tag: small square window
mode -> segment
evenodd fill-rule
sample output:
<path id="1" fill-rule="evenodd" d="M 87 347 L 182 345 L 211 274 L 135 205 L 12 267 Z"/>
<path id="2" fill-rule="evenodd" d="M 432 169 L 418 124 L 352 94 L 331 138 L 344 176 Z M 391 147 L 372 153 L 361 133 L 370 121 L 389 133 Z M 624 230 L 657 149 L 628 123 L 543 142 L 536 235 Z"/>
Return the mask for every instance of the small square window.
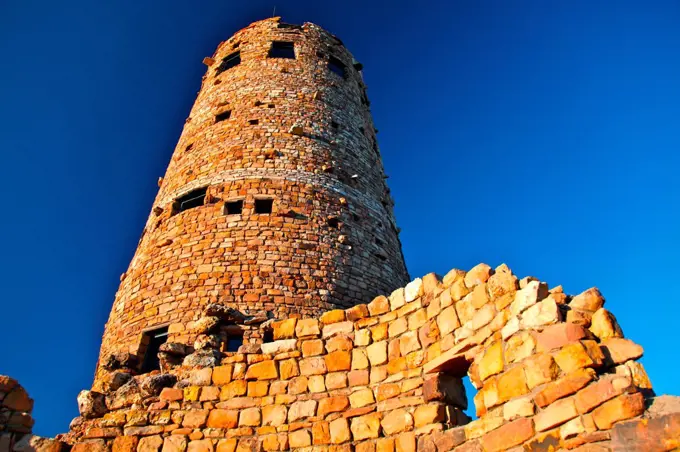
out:
<path id="1" fill-rule="evenodd" d="M 231 110 L 227 110 L 225 111 L 224 111 L 215 115 L 215 123 L 230 119 L 231 114 Z"/>
<path id="2" fill-rule="evenodd" d="M 174 212 L 177 213 L 196 207 L 204 205 L 205 197 L 206 197 L 207 187 L 203 187 L 192 191 L 176 199 L 174 206 Z"/>
<path id="3" fill-rule="evenodd" d="M 226 347 L 226 351 L 229 352 L 237 352 L 239 348 L 243 345 L 243 336 L 237 335 L 229 335 L 227 338 Z"/>
<path id="4" fill-rule="evenodd" d="M 259 120 L 255 119 L 252 119 L 247 122 L 251 125 L 257 125 L 259 124 Z"/>
<path id="5" fill-rule="evenodd" d="M 328 63 L 328 67 L 330 71 L 342 77 L 343 78 L 347 78 L 347 73 L 345 64 L 336 57 L 330 56 Z"/>
<path id="6" fill-rule="evenodd" d="M 331 125 L 332 128 L 337 130 L 339 127 L 339 123 L 335 122 L 337 121 L 333 121 L 332 120 Z"/>
<path id="7" fill-rule="evenodd" d="M 227 201 L 225 204 L 225 214 L 230 215 L 238 215 L 242 214 L 243 200 L 235 200 L 233 201 Z"/>
<path id="8" fill-rule="evenodd" d="M 236 66 L 241 63 L 240 51 L 236 51 L 224 58 L 221 63 L 217 70 L 218 75 L 223 72 Z"/>
<path id="9" fill-rule="evenodd" d="M 255 199 L 255 206 L 254 204 L 256 214 L 271 214 L 273 206 L 273 199 L 268 199 Z"/>
<path id="10" fill-rule="evenodd" d="M 278 41 L 274 41 L 269 51 L 268 58 L 274 58 L 295 59 L 295 51 L 293 42 Z"/>
<path id="11" fill-rule="evenodd" d="M 144 353 L 144 357 L 141 370 L 142 373 L 146 373 L 160 369 L 160 362 L 158 356 L 160 346 L 166 342 L 168 337 L 168 327 L 163 327 L 151 331 L 145 332 L 143 342 L 148 342 Z"/>

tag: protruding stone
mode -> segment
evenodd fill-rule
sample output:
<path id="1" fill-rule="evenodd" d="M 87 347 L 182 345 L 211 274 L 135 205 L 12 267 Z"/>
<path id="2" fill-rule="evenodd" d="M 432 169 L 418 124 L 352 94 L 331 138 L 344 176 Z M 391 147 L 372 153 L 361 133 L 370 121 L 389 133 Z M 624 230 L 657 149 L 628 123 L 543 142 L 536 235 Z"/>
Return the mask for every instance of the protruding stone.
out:
<path id="1" fill-rule="evenodd" d="M 639 359 L 643 354 L 643 348 L 639 345 L 627 339 L 615 337 L 611 337 L 602 341 L 601 346 L 607 360 L 611 364 L 620 364 L 630 360 Z"/>
<path id="2" fill-rule="evenodd" d="M 605 300 L 597 288 L 593 287 L 572 298 L 568 305 L 573 309 L 595 312 L 604 306 Z"/>
<path id="3" fill-rule="evenodd" d="M 472 288 L 477 285 L 484 283 L 490 278 L 493 272 L 492 268 L 488 264 L 480 263 L 467 272 L 464 278 L 465 284 L 468 288 Z"/>

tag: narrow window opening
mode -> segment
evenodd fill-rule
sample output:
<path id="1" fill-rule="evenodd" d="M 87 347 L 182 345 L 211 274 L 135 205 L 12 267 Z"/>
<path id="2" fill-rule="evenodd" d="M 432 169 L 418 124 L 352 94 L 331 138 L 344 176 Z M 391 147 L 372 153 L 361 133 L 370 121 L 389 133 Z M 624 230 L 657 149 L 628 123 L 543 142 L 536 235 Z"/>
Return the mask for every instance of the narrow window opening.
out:
<path id="1" fill-rule="evenodd" d="M 193 146 L 193 142 L 191 145 L 190 143 L 187 147 L 186 145 L 185 151 L 187 152 L 191 150 L 192 150 Z"/>
<path id="2" fill-rule="evenodd" d="M 365 128 L 363 127 L 359 127 L 359 130 L 362 135 L 365 135 Z"/>
<path id="3" fill-rule="evenodd" d="M 263 335 L 263 343 L 270 343 L 274 341 L 273 330 L 269 329 L 271 330 L 266 330 Z"/>
<path id="4" fill-rule="evenodd" d="M 345 64 L 336 57 L 330 56 L 328 63 L 328 67 L 330 71 L 342 77 L 343 78 L 347 78 L 346 68 Z"/>
<path id="5" fill-rule="evenodd" d="M 283 29 L 290 29 L 301 30 L 303 26 L 299 25 L 284 23 L 279 23 L 278 26 L 278 28 Z"/>
<path id="6" fill-rule="evenodd" d="M 226 351 L 229 352 L 237 352 L 239 348 L 243 345 L 243 337 L 244 336 L 240 335 L 229 334 L 227 338 L 226 345 Z"/>
<path id="7" fill-rule="evenodd" d="M 205 197 L 206 197 L 207 187 L 203 187 L 192 191 L 176 199 L 173 211 L 174 209 L 175 213 L 177 213 L 196 207 L 204 205 Z"/>
<path id="8" fill-rule="evenodd" d="M 158 357 L 158 353 L 161 345 L 167 342 L 168 334 L 168 326 L 150 331 L 144 333 L 143 342 L 147 342 L 146 349 L 144 353 L 144 358 L 141 371 L 143 373 L 147 373 L 156 370 L 160 370 L 160 362 Z"/>
<path id="9" fill-rule="evenodd" d="M 353 220 L 358 222 L 359 220 L 360 222 L 360 216 L 355 213 L 352 213 Z"/>
<path id="10" fill-rule="evenodd" d="M 227 201 L 225 204 L 225 214 L 230 215 L 240 215 L 242 212 L 243 204 L 243 200 L 235 200 L 233 201 Z"/>
<path id="11" fill-rule="evenodd" d="M 330 217 L 327 219 L 327 223 L 329 227 L 334 228 L 339 228 L 340 223 L 338 218 L 336 217 Z"/>
<path id="12" fill-rule="evenodd" d="M 230 119 L 231 114 L 231 110 L 227 110 L 225 111 L 224 111 L 215 115 L 215 123 Z"/>
<path id="13" fill-rule="evenodd" d="M 273 41 L 268 56 L 270 58 L 274 58 L 295 59 L 295 51 L 293 42 L 279 41 Z"/>
<path id="14" fill-rule="evenodd" d="M 273 199 L 255 199 L 255 206 L 254 204 L 256 214 L 271 214 L 273 206 Z"/>
<path id="15" fill-rule="evenodd" d="M 251 125 L 258 125 L 259 121 L 260 120 L 254 119 L 252 119 L 247 122 Z"/>
<path id="16" fill-rule="evenodd" d="M 234 67 L 241 63 L 240 51 L 236 51 L 224 58 L 221 63 L 217 70 L 218 75 L 225 71 Z"/>
<path id="17" fill-rule="evenodd" d="M 458 421 L 462 422 L 458 425 L 463 425 L 468 423 L 472 420 L 477 420 L 476 409 L 474 402 L 474 399 L 478 391 L 473 385 L 467 373 L 462 379 L 462 385 L 464 389 L 464 393 L 466 398 L 465 403 L 466 406 L 462 407 L 463 411 L 463 418 Z M 470 403 L 471 401 L 474 403 Z"/>
<path id="18" fill-rule="evenodd" d="M 257 100 L 254 104 L 255 107 L 258 107 L 264 104 L 262 102 L 258 100 L 258 102 Z"/>
<path id="19" fill-rule="evenodd" d="M 375 240 L 376 245 L 380 246 L 384 246 L 385 244 L 385 242 L 380 239 L 376 237 Z"/>
<path id="20" fill-rule="evenodd" d="M 275 108 L 275 104 L 271 103 L 269 105 L 268 103 L 268 108 Z"/>
<path id="21" fill-rule="evenodd" d="M 331 125 L 332 128 L 337 130 L 339 128 L 339 124 L 337 122 L 333 121 L 332 120 Z"/>
<path id="22" fill-rule="evenodd" d="M 383 262 L 387 260 L 387 257 L 385 255 L 378 253 L 375 254 L 375 255 L 379 260 L 383 261 Z"/>

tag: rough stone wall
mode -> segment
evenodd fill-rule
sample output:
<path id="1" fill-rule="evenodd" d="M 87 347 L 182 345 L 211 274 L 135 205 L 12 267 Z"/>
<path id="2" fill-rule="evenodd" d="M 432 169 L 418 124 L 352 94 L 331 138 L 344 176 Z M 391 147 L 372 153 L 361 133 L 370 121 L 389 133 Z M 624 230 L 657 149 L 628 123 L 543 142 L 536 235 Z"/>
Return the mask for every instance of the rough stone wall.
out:
<path id="1" fill-rule="evenodd" d="M 82 416 L 73 421 L 67 440 L 74 444 L 73 451 L 289 451 L 447 451 L 556 450 L 603 451 L 616 450 L 665 451 L 680 447 L 680 402 L 662 398 L 656 405 L 651 383 L 639 361 L 643 348 L 625 338 L 613 315 L 603 307 L 604 299 L 595 288 L 573 297 L 532 278 L 517 279 L 504 264 L 495 270 L 482 264 L 467 272 L 453 270 L 441 280 L 432 273 L 370 303 L 324 313 L 317 319 L 286 319 L 273 323 L 274 343 L 244 345 L 238 353 L 221 353 L 214 366 L 172 364 L 164 374 L 134 375 L 134 369 L 107 369 L 107 387 L 100 392 L 83 391 L 78 398 Z M 220 329 L 215 311 L 198 322 L 209 335 Z M 466 375 L 478 390 L 475 396 L 465 394 L 461 378 Z M 479 417 L 472 422 L 462 411 L 472 401 Z M 200 339 L 194 348 L 209 350 Z"/>
<path id="2" fill-rule="evenodd" d="M 268 318 L 311 317 L 330 309 L 349 307 L 405 284 L 408 280 L 393 212 L 361 73 L 353 58 L 338 39 L 315 25 L 289 26 L 274 18 L 254 23 L 219 45 L 214 57 L 205 59 L 208 70 L 164 177 L 137 250 L 128 270 L 123 275 L 104 334 L 100 358 L 115 352 L 143 353 L 142 332 L 151 328 L 195 320 L 206 304 L 219 302 L 249 315 L 267 314 Z M 206 204 L 178 213 L 174 200 L 192 191 L 207 186 Z M 295 59 L 267 57 L 273 41 L 294 42 Z M 274 199 L 271 215 L 254 213 L 254 201 L 261 196 Z M 223 59 L 239 50 L 240 64 L 220 72 Z M 224 202 L 243 199 L 242 214 L 227 214 Z M 262 332 L 256 328 L 245 329 L 245 342 L 262 342 Z M 345 67 L 345 78 L 329 69 L 329 60 L 336 57 Z M 230 111 L 229 118 L 217 122 L 217 115 Z"/>

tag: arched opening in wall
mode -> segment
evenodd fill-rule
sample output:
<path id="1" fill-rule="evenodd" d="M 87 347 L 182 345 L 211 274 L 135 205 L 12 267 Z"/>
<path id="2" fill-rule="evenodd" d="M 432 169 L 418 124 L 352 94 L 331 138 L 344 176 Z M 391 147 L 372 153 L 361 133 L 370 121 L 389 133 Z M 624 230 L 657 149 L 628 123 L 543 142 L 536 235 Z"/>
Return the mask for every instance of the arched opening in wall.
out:
<path id="1" fill-rule="evenodd" d="M 424 385 L 424 397 L 427 402 L 438 402 L 447 405 L 447 423 L 449 428 L 464 425 L 476 418 L 474 399 L 477 391 L 471 382 L 468 374 L 472 363 L 460 347 L 455 346 L 428 364 L 425 369 L 427 374 Z"/>

